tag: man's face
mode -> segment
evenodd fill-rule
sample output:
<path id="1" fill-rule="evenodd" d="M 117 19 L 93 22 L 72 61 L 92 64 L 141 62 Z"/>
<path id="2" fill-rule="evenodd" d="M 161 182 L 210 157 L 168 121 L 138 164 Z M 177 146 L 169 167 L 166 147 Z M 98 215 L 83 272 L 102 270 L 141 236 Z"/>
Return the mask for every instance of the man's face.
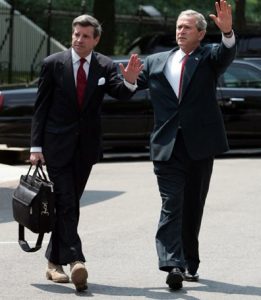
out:
<path id="1" fill-rule="evenodd" d="M 72 35 L 72 46 L 73 48 L 80 57 L 86 57 L 94 48 L 98 43 L 99 41 L 99 36 L 95 38 L 94 37 L 94 28 L 91 26 L 84 27 L 77 24 L 74 28 Z"/>
<path id="2" fill-rule="evenodd" d="M 176 39 L 177 43 L 182 50 L 187 53 L 188 53 L 196 49 L 199 45 L 205 34 L 205 30 L 199 32 L 196 26 L 196 18 L 193 16 L 182 16 L 178 18 L 176 28 Z"/>

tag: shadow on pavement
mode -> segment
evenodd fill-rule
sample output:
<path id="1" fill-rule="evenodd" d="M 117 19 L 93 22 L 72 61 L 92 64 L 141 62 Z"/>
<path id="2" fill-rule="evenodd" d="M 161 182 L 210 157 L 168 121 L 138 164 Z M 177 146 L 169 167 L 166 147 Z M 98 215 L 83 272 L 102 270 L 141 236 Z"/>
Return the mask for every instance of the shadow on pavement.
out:
<path id="1" fill-rule="evenodd" d="M 185 295 L 189 291 L 193 291 L 202 293 L 207 292 L 205 293 L 211 292 L 213 294 L 213 298 L 215 297 L 214 293 L 219 294 L 237 295 L 256 296 L 261 296 L 261 288 L 253 286 L 247 286 L 232 284 L 210 280 L 202 279 L 197 283 L 195 283 L 195 286 L 189 287 L 185 286 L 182 290 L 176 291 L 171 291 L 166 287 L 146 287 L 142 288 L 130 287 L 123 287 L 106 285 L 91 283 L 88 284 L 89 289 L 85 292 L 81 293 L 74 292 L 76 291 L 72 285 L 71 287 L 59 284 L 33 284 L 31 285 L 37 288 L 51 293 L 70 294 L 75 293 L 76 295 L 84 297 L 91 297 L 95 295 L 93 294 L 98 294 L 110 297 L 115 296 L 120 296 L 145 297 L 151 299 L 175 299 L 175 298 L 187 300 L 198 300 L 202 299 L 193 296 Z"/>

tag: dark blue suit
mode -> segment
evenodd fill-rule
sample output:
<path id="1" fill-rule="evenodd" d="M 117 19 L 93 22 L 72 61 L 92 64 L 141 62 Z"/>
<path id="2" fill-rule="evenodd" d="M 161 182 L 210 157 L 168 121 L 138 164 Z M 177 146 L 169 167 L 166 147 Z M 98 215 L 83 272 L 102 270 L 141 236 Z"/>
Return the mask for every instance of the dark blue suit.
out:
<path id="1" fill-rule="evenodd" d="M 79 202 L 93 165 L 99 160 L 102 154 L 101 119 L 101 106 L 105 92 L 116 98 L 126 99 L 132 95 L 118 75 L 116 67 L 110 58 L 98 53 L 93 53 L 90 65 L 85 94 L 83 108 L 79 108 L 77 101 L 76 85 L 74 80 L 71 49 L 51 55 L 44 60 L 40 75 L 39 86 L 32 123 L 31 142 L 32 147 L 42 146 L 49 176 L 54 183 L 56 198 L 56 205 L 57 219 L 55 229 L 52 233 L 46 254 L 47 259 L 55 264 L 64 265 L 76 261 L 86 261 L 82 252 L 81 242 L 77 229 L 79 218 Z"/>
<path id="2" fill-rule="evenodd" d="M 156 242 L 159 259 L 160 270 L 169 271 L 174 267 L 178 267 L 183 270 L 187 267 L 192 273 L 196 272 L 199 264 L 198 239 L 203 210 L 211 176 L 214 156 L 228 150 L 228 145 L 222 117 L 216 98 L 216 87 L 218 76 L 223 73 L 235 57 L 236 47 L 228 48 L 222 43 L 218 45 L 207 45 L 196 49 L 190 56 L 186 64 L 183 80 L 182 94 L 180 103 L 164 73 L 165 66 L 169 57 L 176 49 L 168 52 L 158 53 L 147 57 L 144 64 L 144 69 L 138 81 L 139 89 L 150 88 L 151 99 L 154 110 L 154 127 L 150 141 L 150 156 L 153 161 L 162 200 L 162 206 L 159 226 L 156 237 Z"/>

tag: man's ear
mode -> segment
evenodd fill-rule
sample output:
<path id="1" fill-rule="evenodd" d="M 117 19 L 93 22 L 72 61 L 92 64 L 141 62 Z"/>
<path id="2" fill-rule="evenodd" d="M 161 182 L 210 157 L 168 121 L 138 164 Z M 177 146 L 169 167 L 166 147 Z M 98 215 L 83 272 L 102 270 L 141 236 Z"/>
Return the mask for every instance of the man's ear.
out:
<path id="1" fill-rule="evenodd" d="M 199 32 L 199 41 L 202 41 L 206 33 L 206 30 L 203 30 Z"/>
<path id="2" fill-rule="evenodd" d="M 100 36 L 97 36 L 95 39 L 95 46 L 97 46 L 97 44 L 98 44 L 100 40 Z"/>

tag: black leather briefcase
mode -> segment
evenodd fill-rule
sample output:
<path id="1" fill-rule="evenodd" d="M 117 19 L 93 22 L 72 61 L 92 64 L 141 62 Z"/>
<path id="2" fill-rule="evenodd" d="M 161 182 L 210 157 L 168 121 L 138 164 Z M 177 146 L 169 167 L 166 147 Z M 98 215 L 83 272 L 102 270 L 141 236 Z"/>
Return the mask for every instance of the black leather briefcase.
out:
<path id="1" fill-rule="evenodd" d="M 12 202 L 14 219 L 19 223 L 19 244 L 22 249 L 27 252 L 34 252 L 40 250 L 44 234 L 45 233 L 52 231 L 55 221 L 55 198 L 53 190 L 53 183 L 48 180 L 46 175 L 43 170 L 42 165 L 38 163 L 32 175 L 29 175 L 33 165 L 31 165 L 26 175 L 21 175 L 19 184 L 13 194 Z M 35 247 L 31 248 L 25 240 L 24 235 L 25 227 L 31 231 L 39 234 Z"/>

